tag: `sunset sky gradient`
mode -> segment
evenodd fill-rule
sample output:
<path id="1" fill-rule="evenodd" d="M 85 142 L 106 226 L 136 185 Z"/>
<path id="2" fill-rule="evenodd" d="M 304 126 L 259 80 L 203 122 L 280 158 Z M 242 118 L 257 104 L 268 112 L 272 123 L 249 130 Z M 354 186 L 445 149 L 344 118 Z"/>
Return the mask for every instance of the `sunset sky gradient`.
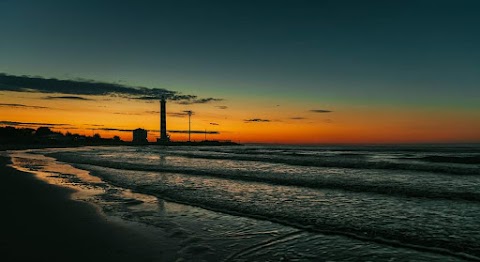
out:
<path id="1" fill-rule="evenodd" d="M 109 83 L 130 88 L 160 88 L 182 95 L 196 97 L 189 100 L 167 101 L 167 121 L 169 130 L 184 131 L 188 129 L 188 118 L 183 111 L 192 110 L 192 130 L 219 133 L 207 135 L 207 139 L 231 140 L 243 143 L 286 143 L 290 144 L 480 142 L 480 2 L 463 0 L 457 1 L 142 1 L 65 1 L 1 0 L 0 5 L 0 71 L 4 77 L 19 76 L 30 78 L 70 80 L 81 82 Z M 29 91 L 16 89 L 0 80 L 0 126 L 35 127 L 48 123 L 54 130 L 91 135 L 98 132 L 103 138 L 118 135 L 125 140 L 131 140 L 131 129 L 139 128 L 149 129 L 149 140 L 154 142 L 159 130 L 159 102 L 115 94 L 64 92 L 61 86 L 50 89 L 58 92 L 48 92 L 25 86 Z M 171 131 L 172 140 L 187 140 L 186 134 Z M 193 134 L 192 140 L 204 140 L 204 134 Z"/>

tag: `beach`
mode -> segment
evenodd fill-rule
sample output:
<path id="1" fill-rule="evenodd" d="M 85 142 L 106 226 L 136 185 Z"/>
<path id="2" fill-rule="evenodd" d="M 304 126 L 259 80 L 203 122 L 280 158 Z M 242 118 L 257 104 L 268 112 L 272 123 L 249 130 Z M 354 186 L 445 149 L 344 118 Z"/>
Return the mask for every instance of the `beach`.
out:
<path id="1" fill-rule="evenodd" d="M 97 146 L 76 148 L 53 148 L 7 151 L 2 153 L 1 163 L 0 190 L 6 204 L 1 242 L 2 252 L 8 261 L 47 259 L 51 261 L 69 260 L 138 261 L 414 261 L 479 261 L 478 232 L 479 195 L 478 163 L 469 163 L 479 155 L 478 147 L 336 147 L 258 146 L 226 147 Z"/>
<path id="2" fill-rule="evenodd" d="M 1 251 L 0 260 L 5 261 L 160 261 L 164 259 L 162 250 L 158 246 L 154 246 L 153 240 L 145 235 L 109 220 L 92 205 L 75 201 L 70 198 L 72 190 L 48 184 L 35 178 L 32 174 L 21 172 L 10 167 L 10 160 L 4 156 L 0 156 L 0 195 L 3 200 L 0 247 Z"/>

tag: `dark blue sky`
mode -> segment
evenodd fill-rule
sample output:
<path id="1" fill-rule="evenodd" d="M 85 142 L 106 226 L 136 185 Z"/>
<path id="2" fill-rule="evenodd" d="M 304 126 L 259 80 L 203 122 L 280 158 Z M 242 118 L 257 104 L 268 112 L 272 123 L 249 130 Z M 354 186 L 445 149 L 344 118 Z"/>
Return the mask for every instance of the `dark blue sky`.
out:
<path id="1" fill-rule="evenodd" d="M 474 1 L 271 1 L 44 1 L 0 0 L 0 72 L 64 78 L 83 78 L 151 87 L 162 87 L 180 91 L 230 99 L 256 97 L 269 97 L 275 103 L 289 99 L 295 103 L 348 104 L 372 104 L 423 107 L 436 106 L 480 110 L 480 1 Z"/>

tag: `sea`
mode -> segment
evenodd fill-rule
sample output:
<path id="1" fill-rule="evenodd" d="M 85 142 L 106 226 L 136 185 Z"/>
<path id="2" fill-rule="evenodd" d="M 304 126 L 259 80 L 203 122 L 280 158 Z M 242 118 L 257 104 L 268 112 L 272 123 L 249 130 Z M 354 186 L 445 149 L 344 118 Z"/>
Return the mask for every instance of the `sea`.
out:
<path id="1" fill-rule="evenodd" d="M 168 252 L 174 261 L 480 261 L 480 145 L 457 145 L 285 146 L 255 145 L 202 147 L 198 146 L 135 146 L 87 147 L 9 151 L 14 168 L 28 172 L 49 183 L 75 189 L 72 199 L 90 203 L 111 219 L 144 228 L 153 235 L 163 236 L 157 241 L 169 244 Z"/>

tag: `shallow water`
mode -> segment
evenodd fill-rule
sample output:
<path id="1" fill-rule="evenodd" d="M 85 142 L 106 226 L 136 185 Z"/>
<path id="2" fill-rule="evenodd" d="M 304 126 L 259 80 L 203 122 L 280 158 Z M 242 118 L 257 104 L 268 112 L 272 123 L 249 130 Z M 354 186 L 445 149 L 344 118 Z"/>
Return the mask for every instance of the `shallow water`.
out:
<path id="1" fill-rule="evenodd" d="M 15 167 L 35 174 L 48 182 L 77 189 L 74 199 L 95 204 L 108 215 L 147 225 L 162 232 L 179 245 L 171 248 L 175 258 L 191 259 L 249 261 L 256 260 L 288 260 L 298 261 L 339 260 L 366 261 L 417 260 L 479 260 L 480 254 L 480 164 L 474 161 L 480 154 L 478 147 L 278 147 L 256 146 L 224 147 L 150 147 L 101 147 L 18 151 L 10 152 Z"/>

